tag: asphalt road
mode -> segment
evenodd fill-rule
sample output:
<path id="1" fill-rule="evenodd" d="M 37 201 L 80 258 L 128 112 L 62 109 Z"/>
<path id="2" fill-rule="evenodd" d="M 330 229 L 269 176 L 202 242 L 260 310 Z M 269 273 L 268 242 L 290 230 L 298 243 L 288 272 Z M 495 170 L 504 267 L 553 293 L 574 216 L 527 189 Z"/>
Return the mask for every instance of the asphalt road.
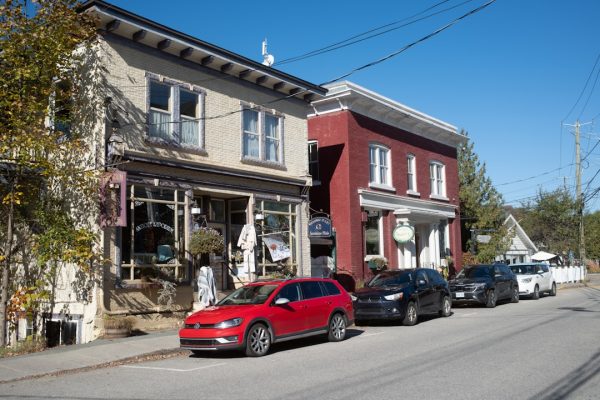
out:
<path id="1" fill-rule="evenodd" d="M 321 339 L 309 339 L 275 345 L 271 354 L 261 358 L 248 358 L 236 353 L 209 353 L 203 357 L 186 356 L 170 359 L 0 385 L 0 398 L 29 399 L 235 399 L 447 399 L 600 399 L 600 288 L 583 287 L 558 291 L 558 296 L 498 305 L 495 309 L 476 307 L 455 308 L 452 317 L 424 319 L 412 328 L 390 324 L 350 328 L 348 339 L 340 343 L 329 343 Z"/>

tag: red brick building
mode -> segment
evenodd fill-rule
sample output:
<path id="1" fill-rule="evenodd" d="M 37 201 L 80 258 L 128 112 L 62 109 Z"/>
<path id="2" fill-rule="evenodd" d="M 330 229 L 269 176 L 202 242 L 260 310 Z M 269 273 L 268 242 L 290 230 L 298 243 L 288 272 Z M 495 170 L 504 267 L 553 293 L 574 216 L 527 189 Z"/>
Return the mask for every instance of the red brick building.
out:
<path id="1" fill-rule="evenodd" d="M 311 208 L 330 214 L 337 238 L 337 272 L 351 274 L 354 279 L 369 279 L 371 272 L 369 268 L 378 259 L 384 258 L 389 269 L 408 268 L 420 266 L 436 268 L 454 260 L 456 269 L 460 269 L 461 251 L 457 149 L 466 139 L 455 127 L 349 82 L 343 82 L 328 86 L 329 91 L 326 97 L 312 103 L 313 111 L 308 120 L 309 153 L 314 184 L 310 194 Z M 399 225 L 396 234 L 396 241 L 393 232 Z"/>

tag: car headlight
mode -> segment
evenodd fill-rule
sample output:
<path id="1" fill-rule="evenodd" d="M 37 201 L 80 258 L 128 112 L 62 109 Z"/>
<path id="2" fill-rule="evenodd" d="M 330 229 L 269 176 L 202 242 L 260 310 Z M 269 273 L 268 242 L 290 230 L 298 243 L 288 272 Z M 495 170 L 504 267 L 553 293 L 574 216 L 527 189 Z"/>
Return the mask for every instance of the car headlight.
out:
<path id="1" fill-rule="evenodd" d="M 357 301 L 358 299 L 358 297 L 352 294 L 350 294 L 350 295 L 352 301 Z"/>
<path id="2" fill-rule="evenodd" d="M 213 326 L 217 329 L 224 329 L 238 326 L 242 323 L 243 319 L 241 318 L 234 318 L 232 319 L 220 322 Z"/>
<path id="3" fill-rule="evenodd" d="M 403 297 L 403 292 L 398 293 L 392 294 L 383 297 L 387 300 L 393 301 L 396 300 L 401 300 Z"/>
<path id="4" fill-rule="evenodd" d="M 476 289 L 480 289 L 485 287 L 486 285 L 486 283 L 475 283 L 474 286 Z"/>
<path id="5" fill-rule="evenodd" d="M 526 283 L 528 283 L 532 281 L 532 277 L 528 277 L 528 278 L 521 279 L 521 282 Z"/>

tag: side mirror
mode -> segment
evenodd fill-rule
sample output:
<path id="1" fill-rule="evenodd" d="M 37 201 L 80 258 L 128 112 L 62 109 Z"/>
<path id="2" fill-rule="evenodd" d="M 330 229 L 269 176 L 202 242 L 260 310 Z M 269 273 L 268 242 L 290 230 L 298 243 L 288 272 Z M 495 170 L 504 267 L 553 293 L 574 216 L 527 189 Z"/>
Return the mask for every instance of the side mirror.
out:
<path id="1" fill-rule="evenodd" d="M 285 298 L 279 298 L 275 301 L 275 305 L 281 306 L 282 305 L 288 304 L 290 301 L 289 299 Z"/>
<path id="2" fill-rule="evenodd" d="M 425 280 L 421 279 L 417 281 L 417 283 L 419 287 L 424 286 L 426 286 L 427 282 Z"/>

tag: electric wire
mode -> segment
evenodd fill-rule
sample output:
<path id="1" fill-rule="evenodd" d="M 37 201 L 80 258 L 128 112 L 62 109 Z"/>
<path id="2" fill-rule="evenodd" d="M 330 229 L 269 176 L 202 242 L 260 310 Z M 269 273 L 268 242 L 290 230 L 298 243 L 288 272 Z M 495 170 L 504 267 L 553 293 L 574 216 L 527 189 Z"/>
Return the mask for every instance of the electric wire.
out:
<path id="1" fill-rule="evenodd" d="M 592 69 L 589 74 L 585 84 L 579 95 L 577 99 L 567 114 L 562 120 L 564 121 L 567 120 L 576 107 L 585 92 L 586 89 L 599 61 L 600 61 L 600 52 L 596 58 L 596 59 Z"/>
<path id="2" fill-rule="evenodd" d="M 361 38 L 360 37 L 414 18 L 450 0 L 445 0 L 434 5 L 418 13 L 411 16 L 367 31 L 353 36 L 342 41 L 326 46 L 322 48 L 305 53 L 301 55 L 288 58 L 274 64 L 275 65 L 281 65 L 290 63 L 323 54 L 353 45 L 367 40 L 402 28 L 451 10 L 473 1 L 474 0 L 467 0 L 455 5 L 406 23 L 396 27 Z"/>
<path id="3" fill-rule="evenodd" d="M 586 109 L 590 99 L 592 97 L 592 93 L 593 94 L 600 75 L 600 69 L 599 67 L 597 73 L 596 71 L 596 76 L 594 82 L 594 83 L 588 95 L 585 103 L 578 117 L 578 119 L 582 119 L 581 118 Z"/>

